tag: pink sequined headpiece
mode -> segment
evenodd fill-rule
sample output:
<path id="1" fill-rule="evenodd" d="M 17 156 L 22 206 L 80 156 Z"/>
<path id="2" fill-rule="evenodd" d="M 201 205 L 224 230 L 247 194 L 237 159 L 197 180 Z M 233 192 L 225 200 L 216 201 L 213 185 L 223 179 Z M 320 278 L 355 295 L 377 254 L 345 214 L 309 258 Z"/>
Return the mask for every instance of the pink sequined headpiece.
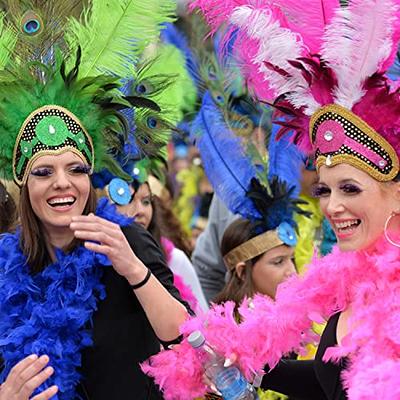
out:
<path id="1" fill-rule="evenodd" d="M 348 6 L 340 6 L 339 0 L 310 0 L 306 2 L 291 0 L 192 0 L 192 8 L 200 8 L 214 32 L 225 22 L 229 25 L 227 40 L 234 40 L 233 48 L 240 62 L 249 87 L 260 100 L 272 102 L 278 111 L 279 118 L 277 122 L 282 126 L 281 134 L 294 131 L 293 139 L 304 151 L 315 154 L 317 167 L 322 165 L 333 166 L 340 163 L 348 163 L 366 172 L 379 181 L 390 181 L 399 174 L 400 136 L 400 116 L 399 85 L 395 85 L 384 75 L 394 60 L 400 37 L 400 0 L 350 0 Z"/>

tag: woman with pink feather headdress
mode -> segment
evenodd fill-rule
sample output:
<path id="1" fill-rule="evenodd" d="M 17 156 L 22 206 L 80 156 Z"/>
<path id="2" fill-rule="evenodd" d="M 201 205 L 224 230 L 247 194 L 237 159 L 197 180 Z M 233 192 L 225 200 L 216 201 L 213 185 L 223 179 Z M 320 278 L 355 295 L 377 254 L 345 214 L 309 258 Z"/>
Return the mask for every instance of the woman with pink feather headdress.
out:
<path id="1" fill-rule="evenodd" d="M 192 7 L 201 9 L 214 31 L 224 24 L 229 25 L 228 38 L 235 37 L 235 50 L 249 84 L 258 100 L 272 102 L 278 111 L 282 135 L 294 130 L 293 141 L 305 151 L 314 155 L 319 179 L 313 191 L 338 238 L 338 245 L 329 256 L 313 260 L 305 277 L 292 277 L 278 289 L 275 303 L 262 296 L 254 297 L 251 304 L 244 302 L 240 308 L 242 323 L 236 324 L 232 315 L 232 303 L 214 307 L 206 317 L 188 320 L 180 329 L 185 336 L 195 329 L 201 329 L 214 348 L 227 357 L 235 353 L 238 365 L 249 380 L 263 372 L 262 387 L 277 390 L 297 398 L 339 400 L 400 399 L 400 201 L 400 90 L 384 75 L 394 60 L 400 37 L 400 0 L 352 0 L 342 7 L 337 0 L 312 0 L 305 2 L 290 0 L 193 0 Z M 163 388 L 166 398 L 187 399 L 204 392 L 201 362 L 184 339 L 181 346 L 152 358 L 148 370 Z M 299 351 L 312 335 L 311 323 L 328 320 L 314 361 L 280 361 L 282 356 L 291 351 Z M 175 371 L 163 371 L 171 362 Z M 181 384 L 172 387 L 177 378 Z"/>

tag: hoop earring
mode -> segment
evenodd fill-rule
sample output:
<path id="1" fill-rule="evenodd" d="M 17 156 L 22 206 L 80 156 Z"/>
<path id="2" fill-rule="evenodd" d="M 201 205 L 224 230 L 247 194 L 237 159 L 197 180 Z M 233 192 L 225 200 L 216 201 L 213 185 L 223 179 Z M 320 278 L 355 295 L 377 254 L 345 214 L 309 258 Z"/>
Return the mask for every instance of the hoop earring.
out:
<path id="1" fill-rule="evenodd" d="M 400 248 L 400 243 L 397 243 L 389 237 L 388 232 L 388 227 L 391 220 L 393 218 L 396 216 L 400 215 L 400 211 L 393 211 L 387 219 L 385 223 L 384 230 L 384 235 L 387 241 L 394 246 Z"/>

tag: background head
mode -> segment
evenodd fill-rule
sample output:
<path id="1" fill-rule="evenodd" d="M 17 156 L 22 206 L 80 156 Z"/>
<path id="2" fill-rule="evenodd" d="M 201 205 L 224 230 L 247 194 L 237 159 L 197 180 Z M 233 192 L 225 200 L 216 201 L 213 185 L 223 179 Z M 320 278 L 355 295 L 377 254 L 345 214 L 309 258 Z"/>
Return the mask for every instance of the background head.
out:
<path id="1" fill-rule="evenodd" d="M 230 275 L 229 279 L 223 290 L 217 297 L 216 302 L 232 300 L 239 304 L 243 298 L 252 296 L 256 293 L 262 293 L 274 298 L 276 293 L 277 286 L 295 272 L 295 268 L 293 262 L 293 248 L 282 244 L 280 244 L 267 251 L 251 259 L 237 262 L 235 265 L 227 265 Z M 224 233 L 221 244 L 221 253 L 224 258 L 229 252 L 257 236 L 250 221 L 242 219 L 238 219 L 230 224 Z"/>

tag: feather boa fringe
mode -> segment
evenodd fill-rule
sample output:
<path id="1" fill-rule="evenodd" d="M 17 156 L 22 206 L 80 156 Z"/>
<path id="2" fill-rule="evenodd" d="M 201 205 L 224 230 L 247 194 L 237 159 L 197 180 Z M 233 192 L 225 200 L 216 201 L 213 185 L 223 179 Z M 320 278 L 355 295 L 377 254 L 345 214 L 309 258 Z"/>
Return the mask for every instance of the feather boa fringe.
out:
<path id="1" fill-rule="evenodd" d="M 200 329 L 208 341 L 221 354 L 228 357 L 233 353 L 238 354 L 239 366 L 249 380 L 266 365 L 273 368 L 283 355 L 293 351 L 298 351 L 308 342 L 314 338 L 311 328 L 312 322 L 320 322 L 351 305 L 353 314 L 350 322 L 354 327 L 340 345 L 327 349 L 323 361 L 336 361 L 345 356 L 351 360 L 350 366 L 342 373 L 349 400 L 375 400 L 377 392 L 382 400 L 391 400 L 399 395 L 400 378 L 397 372 L 400 365 L 400 250 L 381 239 L 373 246 L 362 251 L 342 253 L 336 248 L 333 253 L 321 259 L 314 259 L 304 278 L 294 277 L 279 287 L 275 303 L 265 296 L 256 296 L 251 302 L 245 301 L 239 309 L 242 319 L 240 325 L 235 321 L 232 302 L 214 306 L 206 316 L 189 319 L 182 327 L 181 331 L 186 336 L 196 329 Z M 164 392 L 166 399 L 186 399 L 204 395 L 206 388 L 202 381 L 202 360 L 185 339 L 181 345 L 152 357 L 143 367 L 144 371 L 154 377 Z"/>
<path id="2" fill-rule="evenodd" d="M 36 393 L 54 384 L 60 388 L 54 400 L 76 400 L 75 387 L 81 378 L 78 369 L 81 364 L 81 350 L 92 344 L 90 324 L 92 316 L 97 308 L 97 301 L 105 298 L 106 294 L 101 279 L 103 267 L 110 266 L 110 262 L 106 256 L 88 250 L 81 246 L 67 254 L 57 250 L 57 262 L 48 266 L 40 273 L 31 276 L 19 243 L 20 234 L 6 234 L 1 237 L 0 246 L 0 342 L 1 356 L 4 361 L 4 368 L 1 374 L 0 381 L 3 382 L 13 366 L 22 359 L 31 354 L 47 354 L 50 358 L 50 364 L 57 372 L 40 387 Z M 106 199 L 101 199 L 98 204 L 96 214 L 122 226 L 130 224 L 131 220 L 116 213 L 115 206 L 109 204 Z"/>

